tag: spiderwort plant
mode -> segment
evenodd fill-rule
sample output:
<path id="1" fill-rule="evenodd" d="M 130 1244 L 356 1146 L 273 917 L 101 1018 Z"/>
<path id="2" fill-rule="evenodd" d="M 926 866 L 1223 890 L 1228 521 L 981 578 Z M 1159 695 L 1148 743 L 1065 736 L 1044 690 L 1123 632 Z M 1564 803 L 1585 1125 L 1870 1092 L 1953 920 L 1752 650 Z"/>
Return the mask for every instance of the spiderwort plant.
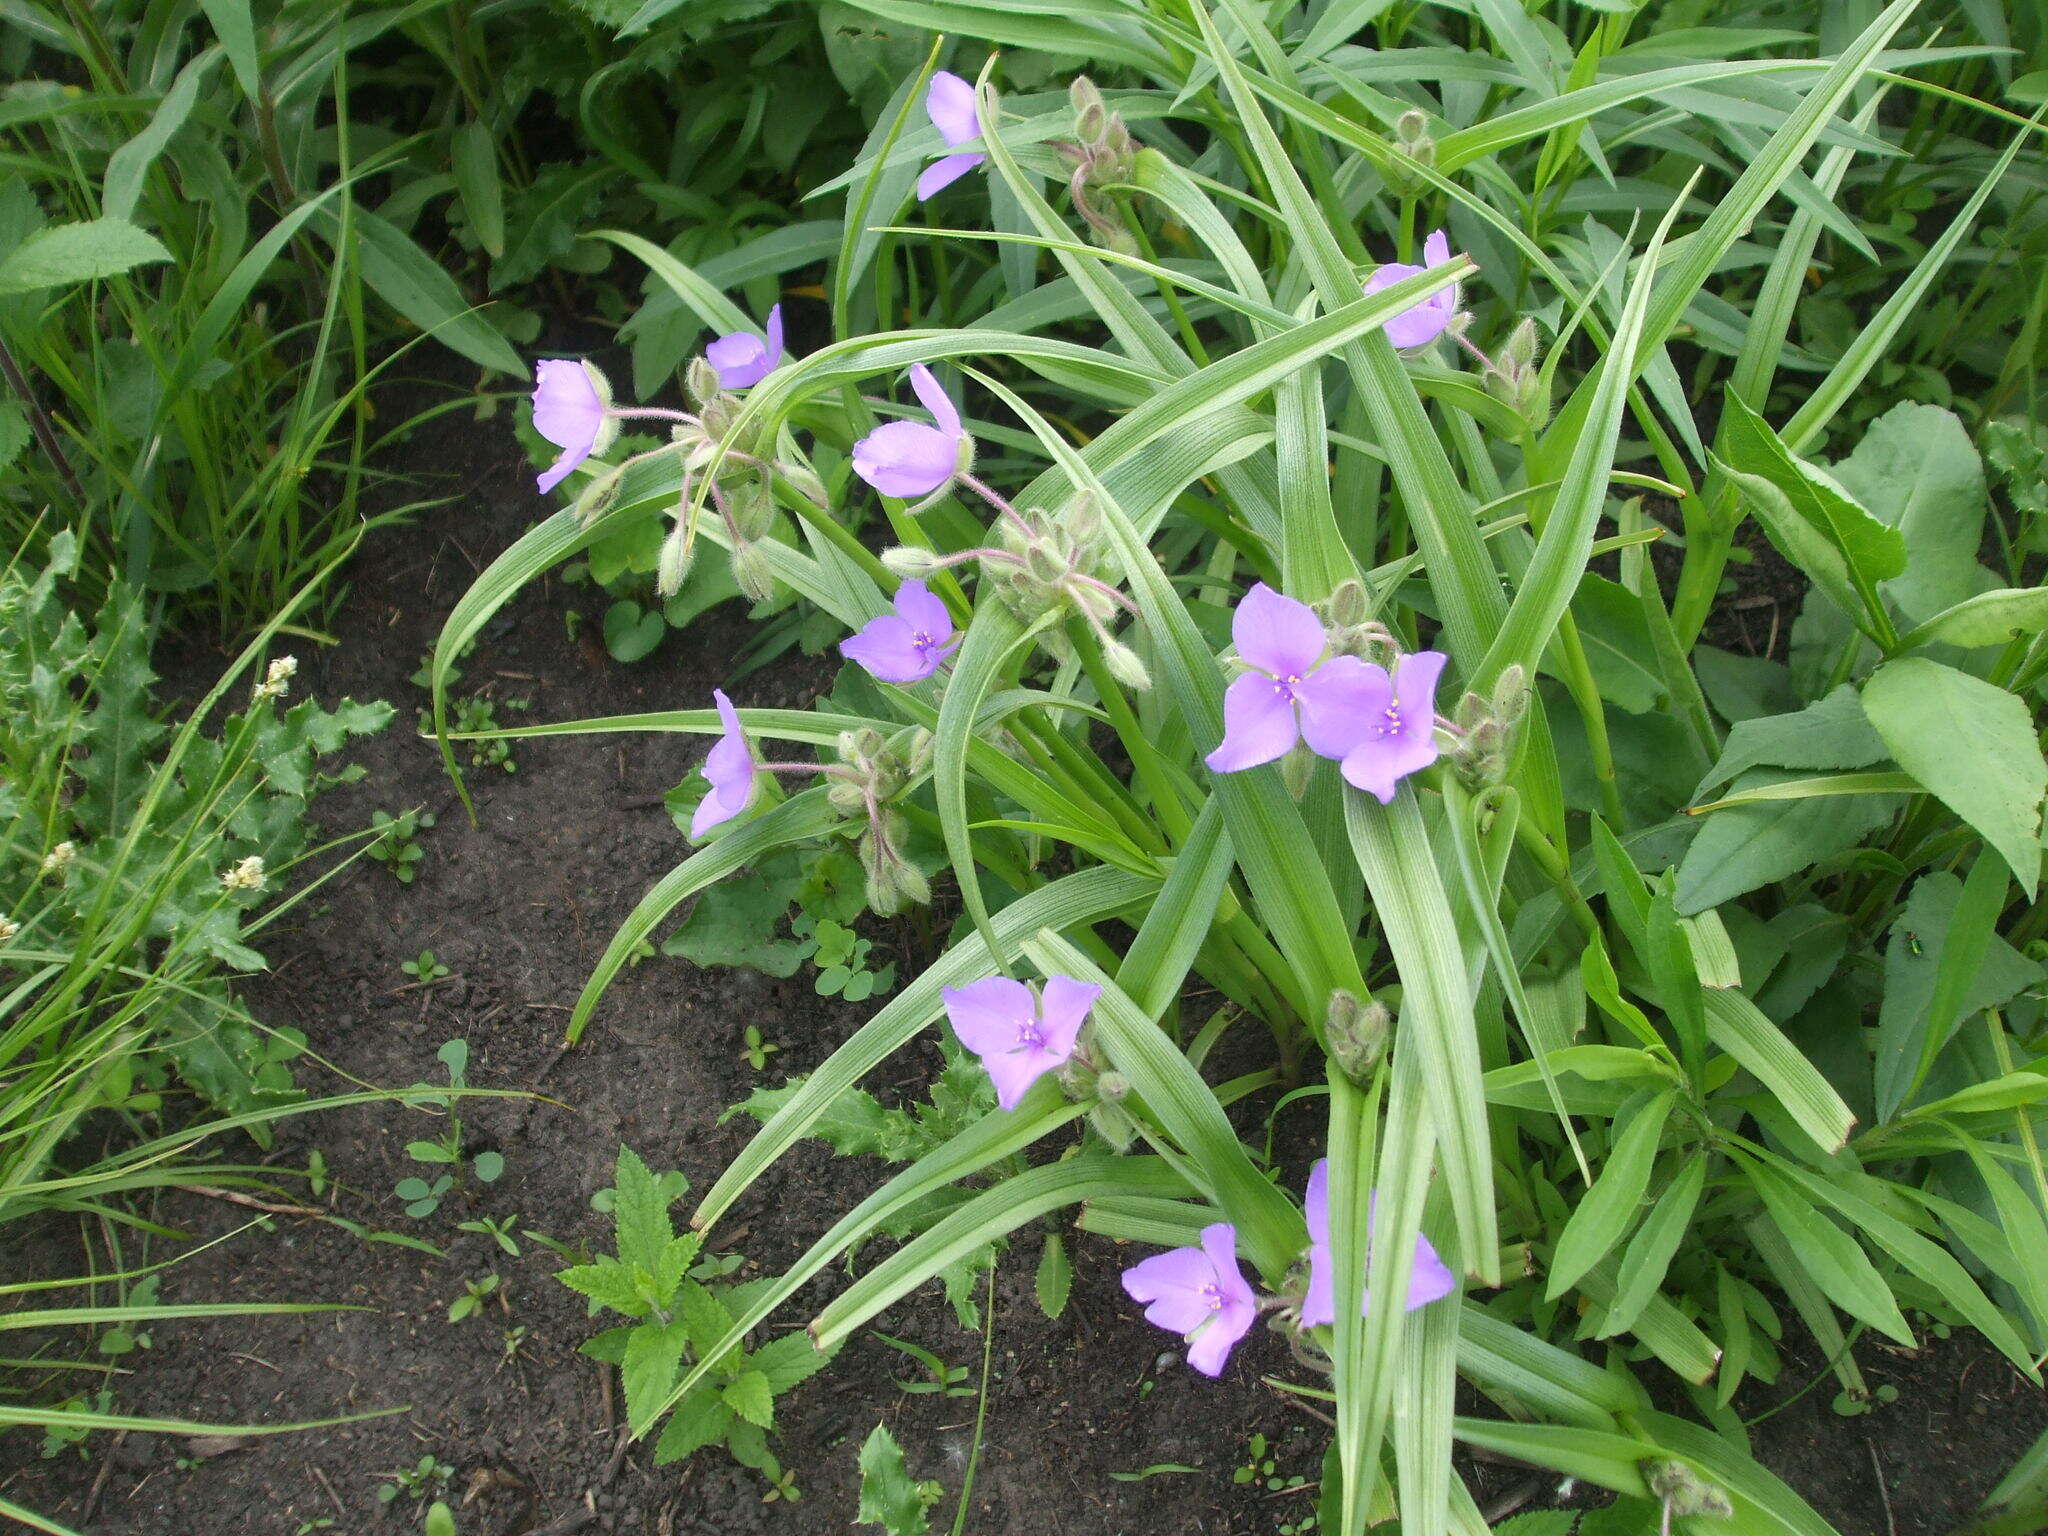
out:
<path id="1" fill-rule="evenodd" d="M 931 78 L 925 101 L 926 114 L 948 148 L 953 149 L 982 137 L 973 84 L 947 71 L 937 71 Z M 923 202 L 986 162 L 986 154 L 978 152 L 951 153 L 926 167 L 917 180 L 916 194 Z"/>

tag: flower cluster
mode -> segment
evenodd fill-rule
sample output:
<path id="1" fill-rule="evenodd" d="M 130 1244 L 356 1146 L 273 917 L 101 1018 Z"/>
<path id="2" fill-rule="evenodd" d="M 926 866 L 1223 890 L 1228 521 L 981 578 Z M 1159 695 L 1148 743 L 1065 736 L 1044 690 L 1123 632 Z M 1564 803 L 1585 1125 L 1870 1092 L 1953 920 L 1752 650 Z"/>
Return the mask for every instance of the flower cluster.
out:
<path id="1" fill-rule="evenodd" d="M 1447 656 L 1432 650 L 1401 655 L 1389 668 L 1349 653 L 1334 653 L 1323 622 L 1310 607 L 1259 582 L 1241 601 L 1233 614 L 1232 635 L 1238 660 L 1250 670 L 1229 685 L 1224 698 L 1225 735 L 1204 761 L 1215 772 L 1235 772 L 1279 760 L 1300 744 L 1317 756 L 1336 760 L 1346 781 L 1389 803 L 1400 779 L 1434 763 L 1440 754 L 1434 696 Z"/>
<path id="2" fill-rule="evenodd" d="M 224 891 L 231 893 L 260 891 L 264 886 L 267 878 L 264 858 L 252 855 L 242 859 L 221 874 L 220 883 Z"/>

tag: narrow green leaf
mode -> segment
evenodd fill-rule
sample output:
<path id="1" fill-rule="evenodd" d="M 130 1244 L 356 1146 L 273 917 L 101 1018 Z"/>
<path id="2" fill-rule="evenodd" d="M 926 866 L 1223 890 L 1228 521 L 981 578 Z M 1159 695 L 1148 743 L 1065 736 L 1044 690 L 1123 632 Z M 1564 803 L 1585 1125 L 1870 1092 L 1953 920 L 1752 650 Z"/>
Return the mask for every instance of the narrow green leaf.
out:
<path id="1" fill-rule="evenodd" d="M 1611 1252 L 1627 1233 L 1637 1218 L 1663 1131 L 1677 1096 L 1667 1091 L 1650 1100 L 1615 1138 L 1599 1176 L 1568 1220 L 1557 1242 L 1546 1287 L 1546 1299 L 1555 1300 Z"/>

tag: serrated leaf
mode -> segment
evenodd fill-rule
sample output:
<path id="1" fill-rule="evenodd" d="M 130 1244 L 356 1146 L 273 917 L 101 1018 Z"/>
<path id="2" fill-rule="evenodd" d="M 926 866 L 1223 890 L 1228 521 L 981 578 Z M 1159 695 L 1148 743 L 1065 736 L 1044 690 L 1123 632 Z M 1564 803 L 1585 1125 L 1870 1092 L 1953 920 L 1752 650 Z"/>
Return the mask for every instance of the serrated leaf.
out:
<path id="1" fill-rule="evenodd" d="M 618 1256 L 623 1263 L 640 1266 L 651 1273 L 662 1269 L 675 1233 L 667 1209 L 676 1196 L 665 1190 L 644 1161 L 629 1148 L 621 1145 L 615 1164 L 615 1213 Z"/>
<path id="2" fill-rule="evenodd" d="M 721 880 L 715 893 L 705 896 L 662 945 L 663 952 L 702 966 L 747 967 L 781 979 L 793 976 L 803 963 L 806 945 L 788 936 L 784 926 L 792 905 L 789 884 L 759 870 Z M 663 622 L 658 614 L 652 616 L 658 626 Z"/>
<path id="3" fill-rule="evenodd" d="M 1072 1267 L 1066 1255 L 1063 1240 L 1058 1233 L 1048 1233 L 1045 1238 L 1034 1282 L 1035 1295 L 1042 1311 L 1049 1319 L 1058 1319 L 1068 1303 L 1072 1279 Z"/>
<path id="4" fill-rule="evenodd" d="M 557 1273 L 556 1278 L 564 1284 L 625 1315 L 636 1317 L 647 1315 L 648 1303 L 641 1297 L 632 1268 L 605 1256 L 593 1264 L 574 1266 Z"/>
<path id="5" fill-rule="evenodd" d="M 721 1342 L 734 1323 L 731 1313 L 721 1300 L 704 1286 L 686 1278 L 677 1289 L 675 1300 L 678 1317 L 686 1325 L 690 1343 L 701 1359 Z M 720 1369 L 729 1368 L 740 1359 L 741 1349 L 736 1344 L 724 1358 L 715 1362 Z"/>
<path id="6" fill-rule="evenodd" d="M 2004 859 L 2030 900 L 2037 890 L 2041 863 L 2040 835 L 2042 798 L 2048 791 L 2048 768 L 2036 739 L 2031 711 L 2023 701 L 1996 685 L 1922 657 L 1906 657 L 1883 664 L 1864 686 L 1864 709 L 1898 764 L 1986 839 Z"/>
<path id="7" fill-rule="evenodd" d="M 841 1156 L 873 1155 L 902 1162 L 918 1154 L 922 1141 L 916 1122 L 910 1113 L 884 1107 L 868 1092 L 855 1088 L 839 1093 L 805 1134 L 826 1143 Z M 798 1075 L 776 1089 L 757 1088 L 748 1098 L 725 1115 L 744 1112 L 765 1123 L 800 1091 L 806 1078 Z"/>
<path id="8" fill-rule="evenodd" d="M 765 1376 L 773 1393 L 780 1395 L 830 1364 L 831 1356 L 818 1350 L 805 1332 L 798 1330 L 772 1340 L 747 1356 L 748 1364 Z"/>
<path id="9" fill-rule="evenodd" d="M 773 1428 L 773 1389 L 767 1376 L 757 1368 L 742 1372 L 726 1384 L 721 1393 L 722 1399 L 729 1408 L 743 1419 L 764 1429 Z"/>
<path id="10" fill-rule="evenodd" d="M 503 257 L 492 264 L 489 284 L 493 293 L 528 282 L 569 250 L 578 237 L 578 230 L 602 194 L 604 183 L 615 172 L 608 166 L 589 168 L 573 162 L 559 162 L 540 173 L 533 185 L 514 199 L 506 220 L 515 233 Z"/>
<path id="11" fill-rule="evenodd" d="M 882 1526 L 889 1536 L 924 1536 L 929 1527 L 927 1507 L 920 1484 L 909 1475 L 901 1447 L 884 1425 L 878 1424 L 864 1442 L 859 1457 L 861 1480 L 856 1523 Z"/>
<path id="12" fill-rule="evenodd" d="M 0 263 L 0 296 L 32 292 L 44 288 L 107 278 L 129 271 L 136 266 L 173 260 L 170 251 L 155 237 L 124 219 L 107 218 L 53 226 L 27 236 Z"/>
<path id="13" fill-rule="evenodd" d="M 690 1332 L 680 1318 L 664 1326 L 646 1322 L 633 1330 L 619 1369 L 630 1424 L 636 1434 L 643 1433 L 652 1425 L 676 1379 Z"/>
<path id="14" fill-rule="evenodd" d="M 702 1447 L 724 1440 L 733 1422 L 733 1415 L 712 1385 L 702 1383 L 684 1395 L 671 1416 L 656 1446 L 654 1458 L 656 1465 L 665 1465 L 684 1459 Z"/>

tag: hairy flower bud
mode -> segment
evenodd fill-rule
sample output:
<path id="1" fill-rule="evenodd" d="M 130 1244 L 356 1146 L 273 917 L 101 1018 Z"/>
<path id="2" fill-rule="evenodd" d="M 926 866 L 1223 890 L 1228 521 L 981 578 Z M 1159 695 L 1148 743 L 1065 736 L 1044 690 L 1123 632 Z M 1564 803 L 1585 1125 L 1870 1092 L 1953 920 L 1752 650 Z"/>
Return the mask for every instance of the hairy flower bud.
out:
<path id="1" fill-rule="evenodd" d="M 914 546 L 893 546 L 881 552 L 880 562 L 892 573 L 906 580 L 922 580 L 937 570 L 937 556 L 930 550 Z"/>
<path id="2" fill-rule="evenodd" d="M 678 518 L 663 542 L 659 555 L 657 569 L 657 593 L 665 599 L 679 592 L 694 561 L 695 549 L 689 537 L 687 522 Z"/>
<path id="3" fill-rule="evenodd" d="M 1539 334 L 1534 320 L 1525 318 L 1516 327 L 1486 370 L 1483 381 L 1488 392 L 1522 416 L 1532 430 L 1538 430 L 1548 422 L 1551 408 L 1549 381 L 1539 363 Z"/>
<path id="4" fill-rule="evenodd" d="M 929 729 L 917 727 L 911 733 L 907 747 L 903 754 L 906 775 L 911 778 L 919 777 L 930 769 L 935 751 L 935 737 Z"/>
<path id="5" fill-rule="evenodd" d="M 1152 685 L 1148 671 L 1135 651 L 1125 644 L 1112 639 L 1105 641 L 1102 648 L 1106 666 L 1113 677 L 1126 687 L 1138 691 L 1148 691 Z"/>
<path id="6" fill-rule="evenodd" d="M 1061 518 L 1065 533 L 1078 551 L 1085 553 L 1091 551 L 1102 536 L 1103 520 L 1100 508 L 1092 491 L 1082 490 L 1066 507 Z"/>
<path id="7" fill-rule="evenodd" d="M 766 538 L 773 528 L 777 511 L 769 487 L 759 476 L 750 476 L 733 487 L 728 502 L 728 513 L 734 530 L 740 539 L 750 542 Z"/>
<path id="8" fill-rule="evenodd" d="M 846 815 L 853 815 L 862 811 L 866 803 L 866 788 L 861 782 L 833 775 L 827 780 L 826 789 L 828 803 L 836 810 Z"/>
<path id="9" fill-rule="evenodd" d="M 1049 585 L 1058 584 L 1068 572 L 1067 562 L 1049 543 L 1033 542 L 1024 549 L 1025 571 L 1035 581 Z"/>
<path id="10" fill-rule="evenodd" d="M 737 545 L 730 552 L 731 569 L 735 581 L 744 595 L 756 602 L 765 602 L 773 596 L 774 577 L 767 557 L 758 543 L 748 542 Z"/>
<path id="11" fill-rule="evenodd" d="M 1734 1515 L 1733 1505 L 1725 1490 L 1705 1478 L 1684 1462 L 1673 1459 L 1649 1464 L 1646 1480 L 1653 1494 L 1663 1502 L 1667 1517 L 1697 1517 L 1728 1519 Z"/>
<path id="12" fill-rule="evenodd" d="M 1099 1097 L 1103 1102 L 1116 1103 L 1127 1097 L 1132 1087 L 1128 1079 L 1122 1072 L 1111 1069 L 1098 1074 L 1095 1087 Z"/>
<path id="13" fill-rule="evenodd" d="M 619 498 L 625 465 L 620 465 L 592 478 L 580 492 L 571 510 L 582 525 L 588 526 L 609 511 Z"/>
<path id="14" fill-rule="evenodd" d="M 1493 692 L 1493 713 L 1505 726 L 1511 727 L 1518 723 L 1526 711 L 1529 692 L 1526 672 L 1518 662 L 1504 668 L 1496 681 Z"/>
<path id="15" fill-rule="evenodd" d="M 1120 1154 L 1128 1150 L 1137 1138 L 1137 1122 L 1120 1103 L 1099 1099 L 1089 1113 L 1090 1124 L 1112 1150 Z"/>
<path id="16" fill-rule="evenodd" d="M 797 494 L 821 509 L 829 507 L 829 498 L 823 481 L 809 465 L 795 460 L 775 460 L 773 467 L 775 473 Z"/>
<path id="17" fill-rule="evenodd" d="M 1361 1004 L 1356 995 L 1339 989 L 1331 994 L 1325 1024 L 1325 1042 L 1331 1061 L 1343 1075 L 1355 1084 L 1363 1086 L 1384 1053 L 1393 1020 L 1391 1012 L 1382 1003 Z"/>
<path id="18" fill-rule="evenodd" d="M 701 412 L 709 403 L 721 394 L 721 386 L 717 368 L 702 354 L 691 359 L 686 369 L 684 384 L 686 396 L 694 407 Z"/>
<path id="19" fill-rule="evenodd" d="M 1349 628 L 1365 624 L 1371 617 L 1370 601 L 1362 583 L 1355 578 L 1346 578 L 1336 584 L 1322 606 L 1326 621 L 1331 625 Z"/>

